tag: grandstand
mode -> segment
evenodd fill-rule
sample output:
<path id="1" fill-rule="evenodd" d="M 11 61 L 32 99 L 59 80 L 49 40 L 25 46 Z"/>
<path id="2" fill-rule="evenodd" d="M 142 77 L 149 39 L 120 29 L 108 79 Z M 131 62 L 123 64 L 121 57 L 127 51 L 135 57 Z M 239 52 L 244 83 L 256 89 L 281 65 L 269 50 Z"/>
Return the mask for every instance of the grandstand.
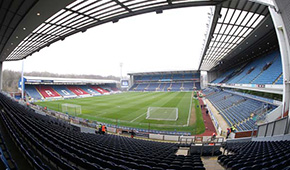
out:
<path id="1" fill-rule="evenodd" d="M 117 87 L 117 81 L 111 80 L 103 80 L 81 79 L 60 78 L 44 77 L 38 77 L 24 76 L 24 85 L 25 83 L 24 89 L 27 100 L 28 99 L 31 101 L 35 101 L 51 99 L 58 99 L 69 98 L 84 97 L 95 96 L 105 94 L 114 93 L 118 93 L 121 91 Z M 22 80 L 20 78 L 19 82 Z M 18 87 L 21 89 L 21 86 Z"/>
<path id="2" fill-rule="evenodd" d="M 253 129 L 256 129 L 257 125 L 256 126 L 257 119 L 263 117 L 279 106 L 279 105 L 275 104 L 276 102 L 269 102 L 269 100 L 261 98 L 257 99 L 247 96 L 245 96 L 241 93 L 239 93 L 228 90 L 221 91 L 219 88 L 213 89 L 209 89 L 202 90 L 206 96 L 211 102 L 215 106 L 226 121 L 229 127 L 236 125 L 238 131 L 249 131 Z"/>
<path id="3" fill-rule="evenodd" d="M 63 170 L 92 169 L 116 169 L 120 170 L 139 169 L 153 169 L 157 170 L 176 169 L 278 169 L 285 170 L 290 169 L 290 125 L 289 117 L 290 91 L 290 55 L 290 1 L 284 0 L 215 0 L 207 1 L 200 0 L 178 1 L 173 0 L 147 1 L 96 1 L 75 0 L 25 1 L 17 0 L 13 1 L 1 1 L 1 19 L 0 72 L 4 62 L 24 59 L 60 40 L 93 27 L 110 22 L 117 23 L 120 19 L 151 12 L 162 13 L 164 10 L 196 6 L 214 6 L 204 44 L 198 71 L 182 71 L 135 73 L 130 73 L 132 85 L 129 91 L 141 91 L 164 92 L 162 95 L 169 91 L 185 91 L 202 90 L 194 93 L 199 102 L 196 106 L 202 110 L 202 121 L 206 126 L 206 131 L 202 134 L 194 136 L 179 136 L 175 134 L 156 134 L 136 132 L 137 136 L 147 140 L 125 137 L 133 128 L 118 129 L 118 120 L 115 126 L 108 126 L 108 132 L 113 133 L 104 135 L 95 134 L 96 124 L 90 120 L 82 119 L 54 111 L 42 109 L 38 106 L 14 98 L 1 91 L 0 100 L 0 169 L 59 169 Z M 36 99 L 54 99 L 107 94 L 118 90 L 113 82 L 86 80 L 24 77 L 26 96 Z M 207 87 L 200 87 L 200 71 L 207 71 Z M 237 126 L 237 132 L 232 132 L 226 140 L 225 129 L 233 125 Z M 212 132 L 217 133 L 217 139 L 211 138 Z M 169 140 L 172 142 L 159 142 L 162 140 Z M 208 131 L 212 126 L 214 131 Z M 274 97 L 279 96 L 280 100 Z"/>
<path id="4" fill-rule="evenodd" d="M 132 85 L 129 90 L 132 91 L 186 91 L 201 90 L 200 73 L 199 71 L 171 71 L 169 72 L 157 72 L 135 73 L 129 73 L 131 82 L 132 82 Z"/>
<path id="5" fill-rule="evenodd" d="M 219 77 L 212 81 L 212 83 L 238 84 L 269 84 L 278 85 L 283 83 L 279 81 L 278 80 L 283 76 L 282 69 L 281 57 L 279 51 L 275 51 L 270 53 L 265 56 L 262 56 L 249 62 L 244 65 L 235 67 L 225 73 Z"/>

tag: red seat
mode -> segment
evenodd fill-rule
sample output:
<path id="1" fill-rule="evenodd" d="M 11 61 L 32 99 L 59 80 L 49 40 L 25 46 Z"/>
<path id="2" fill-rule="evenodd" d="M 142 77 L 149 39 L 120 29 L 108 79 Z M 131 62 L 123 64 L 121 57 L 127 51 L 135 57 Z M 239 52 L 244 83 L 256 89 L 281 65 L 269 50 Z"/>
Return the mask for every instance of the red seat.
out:
<path id="1" fill-rule="evenodd" d="M 79 96 L 84 95 L 89 95 L 89 93 L 88 93 L 82 89 L 78 87 L 74 86 L 67 86 L 68 89 L 74 93 Z"/>
<path id="2" fill-rule="evenodd" d="M 47 86 L 41 85 L 40 86 L 36 86 L 36 88 L 41 94 L 44 98 L 59 97 L 61 97 L 61 95 L 56 92 L 51 86 Z"/>
<path id="3" fill-rule="evenodd" d="M 92 88 L 102 94 L 106 93 L 110 93 L 108 91 L 100 87 L 96 86 L 91 86 Z"/>

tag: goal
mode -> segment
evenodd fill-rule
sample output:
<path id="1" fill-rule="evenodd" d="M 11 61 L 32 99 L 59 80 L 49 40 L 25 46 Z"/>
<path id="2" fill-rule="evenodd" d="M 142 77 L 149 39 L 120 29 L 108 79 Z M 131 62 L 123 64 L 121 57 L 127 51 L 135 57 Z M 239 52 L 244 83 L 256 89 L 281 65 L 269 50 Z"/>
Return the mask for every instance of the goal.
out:
<path id="1" fill-rule="evenodd" d="M 176 121 L 178 118 L 178 108 L 172 107 L 148 107 L 146 119 L 155 120 L 159 120 Z"/>
<path id="2" fill-rule="evenodd" d="M 67 113 L 67 114 L 76 116 L 82 114 L 81 106 L 79 105 L 65 103 L 63 104 L 62 105 L 62 111 L 63 113 Z"/>

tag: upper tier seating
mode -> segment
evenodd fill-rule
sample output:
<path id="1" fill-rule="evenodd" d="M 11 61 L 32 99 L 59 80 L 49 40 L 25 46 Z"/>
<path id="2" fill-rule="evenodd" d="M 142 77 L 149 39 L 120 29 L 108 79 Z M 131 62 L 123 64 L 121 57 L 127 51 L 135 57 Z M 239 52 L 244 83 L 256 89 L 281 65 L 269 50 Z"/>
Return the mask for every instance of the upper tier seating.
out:
<path id="1" fill-rule="evenodd" d="M 224 73 L 216 79 L 211 82 L 213 83 L 218 83 L 239 84 L 282 84 L 280 80 L 279 82 L 279 77 L 280 77 L 282 73 L 282 69 L 281 58 L 279 51 L 275 51 L 267 55 L 256 59 L 250 62 L 245 65 L 239 66 L 232 68 Z"/>
<path id="2" fill-rule="evenodd" d="M 40 93 L 41 93 L 44 98 L 50 98 L 57 97 L 61 97 L 61 95 L 54 90 L 51 86 L 43 85 L 39 85 L 35 86 Z"/>
<path id="3" fill-rule="evenodd" d="M 0 112 L 1 120 L 7 128 L 14 139 L 21 148 L 27 159 L 31 161 L 35 169 L 57 169 L 59 168 L 67 170 L 86 169 L 90 170 L 93 169 L 121 170 L 138 169 L 157 169 L 161 170 L 166 169 L 204 169 L 203 164 L 199 156 L 184 156 L 175 154 L 178 148 L 178 144 L 172 143 L 157 142 L 144 140 L 135 139 L 108 134 L 104 135 L 83 133 L 73 130 L 72 126 L 67 123 L 48 116 L 39 115 L 29 108 L 19 104 L 1 93 L 0 96 L 0 104 L 4 110 Z M 42 153 L 40 158 L 34 153 Z"/>
<path id="4" fill-rule="evenodd" d="M 36 86 L 30 85 L 26 85 L 25 88 L 25 92 L 32 98 L 38 100 L 36 99 L 41 99 L 42 97 L 39 93 L 35 87 Z"/>
<path id="5" fill-rule="evenodd" d="M 227 155 L 222 155 L 218 157 L 218 162 L 227 169 L 236 170 L 254 170 L 258 169 L 269 170 L 281 170 L 286 167 L 290 166 L 290 141 L 263 141 L 259 142 L 255 141 L 249 142 L 241 142 L 229 143 L 227 142 L 224 148 L 228 153 L 230 152 L 233 154 Z"/>
<path id="6" fill-rule="evenodd" d="M 220 76 L 216 79 L 213 81 L 211 82 L 214 83 L 220 83 L 228 76 L 233 73 L 234 69 L 231 69 L 227 71 Z"/>
<path id="7" fill-rule="evenodd" d="M 283 74 L 277 81 L 275 84 L 283 84 Z"/>
<path id="8" fill-rule="evenodd" d="M 153 75 L 151 78 L 152 81 L 155 81 L 153 80 L 157 81 L 161 79 L 161 75 Z"/>
<path id="9" fill-rule="evenodd" d="M 181 74 L 173 74 L 173 80 L 180 80 L 184 79 L 184 76 Z"/>
<path id="10" fill-rule="evenodd" d="M 268 69 L 262 72 L 252 83 L 255 84 L 272 84 L 282 73 L 282 67 L 281 58 L 280 54 L 279 54 Z"/>
<path id="11" fill-rule="evenodd" d="M 66 86 L 60 85 L 56 85 L 52 87 L 54 88 L 53 89 L 58 92 L 61 96 L 66 97 L 74 97 L 77 95 L 75 94 L 69 90 Z"/>
<path id="12" fill-rule="evenodd" d="M 172 81 L 179 80 L 191 80 L 195 78 L 198 79 L 200 78 L 200 74 L 198 73 L 187 73 L 183 74 L 177 73 L 179 74 L 165 74 L 151 75 L 135 76 L 134 75 L 134 80 L 137 81 L 159 81 L 167 79 L 168 80 L 174 80 Z"/>
<path id="13" fill-rule="evenodd" d="M 89 93 L 88 93 L 82 89 L 76 86 L 67 86 L 67 88 L 78 96 L 89 95 Z"/>
<path id="14" fill-rule="evenodd" d="M 171 82 L 165 83 L 160 83 L 152 82 L 149 84 L 150 83 L 145 83 L 139 84 L 137 83 L 133 85 L 130 89 L 130 91 L 157 91 L 168 91 L 169 88 L 171 91 L 190 91 L 194 90 L 194 86 L 196 89 L 200 89 L 200 83 L 198 82 L 190 82 L 180 83 L 182 82 L 174 83 L 169 83 Z M 171 89 L 170 88 L 171 86 Z"/>
<path id="15" fill-rule="evenodd" d="M 253 62 L 254 64 L 254 70 L 253 70 L 248 74 L 245 76 L 239 81 L 236 83 L 248 84 L 252 82 L 257 76 L 263 72 L 263 69 L 266 64 L 272 62 L 278 54 L 277 53 L 276 51 L 275 53 L 273 53 L 261 58 L 259 58 Z M 277 77 L 272 80 L 272 82 L 277 78 Z M 248 70 L 244 69 L 246 70 L 244 71 L 250 71 Z M 272 67 L 271 65 L 270 67 Z"/>
<path id="16" fill-rule="evenodd" d="M 184 79 L 189 80 L 194 78 L 194 75 L 190 73 L 188 74 L 184 74 Z"/>
<path id="17" fill-rule="evenodd" d="M 142 76 L 142 79 L 140 80 L 146 81 L 151 80 L 151 76 L 146 75 Z"/>

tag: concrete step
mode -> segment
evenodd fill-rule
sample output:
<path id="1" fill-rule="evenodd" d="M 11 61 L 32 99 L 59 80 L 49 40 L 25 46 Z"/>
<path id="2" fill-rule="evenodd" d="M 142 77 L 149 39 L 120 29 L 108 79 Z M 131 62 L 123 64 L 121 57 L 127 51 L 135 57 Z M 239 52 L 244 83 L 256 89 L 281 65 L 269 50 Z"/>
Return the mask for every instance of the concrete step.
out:
<path id="1" fill-rule="evenodd" d="M 226 168 L 224 168 L 217 162 L 217 158 L 219 157 L 215 156 L 211 157 L 209 156 L 205 156 L 201 157 L 202 160 L 205 168 L 207 169 L 205 170 L 223 170 Z"/>
<path id="2" fill-rule="evenodd" d="M 184 156 L 188 155 L 188 154 L 190 147 L 181 147 L 177 150 L 176 155 L 184 155 Z"/>

